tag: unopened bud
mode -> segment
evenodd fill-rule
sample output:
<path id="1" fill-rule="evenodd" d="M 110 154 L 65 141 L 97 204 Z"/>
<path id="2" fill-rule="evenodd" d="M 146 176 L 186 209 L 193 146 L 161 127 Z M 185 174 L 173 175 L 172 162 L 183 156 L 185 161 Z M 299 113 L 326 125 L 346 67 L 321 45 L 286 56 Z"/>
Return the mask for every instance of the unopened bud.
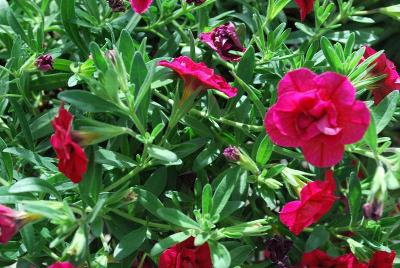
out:
<path id="1" fill-rule="evenodd" d="M 368 219 L 371 219 L 376 221 L 380 219 L 383 213 L 384 206 L 383 203 L 376 200 L 373 200 L 372 202 L 364 204 L 363 207 L 363 212 L 364 216 Z"/>
<path id="2" fill-rule="evenodd" d="M 36 65 L 39 70 L 45 72 L 51 70 L 53 67 L 53 59 L 51 55 L 49 54 L 44 54 L 46 55 L 39 56 L 36 60 Z"/>
<path id="3" fill-rule="evenodd" d="M 240 152 L 238 148 L 233 146 L 230 146 L 226 148 L 225 149 L 223 153 L 223 154 L 227 160 L 232 161 L 239 161 L 240 159 Z"/>

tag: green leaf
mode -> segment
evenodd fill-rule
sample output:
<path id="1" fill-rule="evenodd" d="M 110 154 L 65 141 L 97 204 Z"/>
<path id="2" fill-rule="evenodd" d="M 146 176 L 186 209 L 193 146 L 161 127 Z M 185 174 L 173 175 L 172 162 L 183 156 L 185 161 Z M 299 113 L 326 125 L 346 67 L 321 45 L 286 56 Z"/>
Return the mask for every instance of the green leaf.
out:
<path id="1" fill-rule="evenodd" d="M 63 25 L 65 29 L 66 34 L 68 35 L 78 48 L 80 49 L 84 56 L 88 56 L 89 54 L 89 50 L 86 41 L 84 41 L 80 34 L 80 31 L 76 23 L 76 17 L 75 10 L 77 9 L 75 5 L 77 1 L 65 0 L 61 0 L 60 9 L 61 20 Z"/>
<path id="2" fill-rule="evenodd" d="M 350 176 L 349 182 L 349 186 L 348 199 L 351 216 L 351 225 L 357 224 L 357 221 L 360 215 L 362 198 L 361 185 L 359 180 L 357 177 L 355 172 L 352 172 Z"/>
<path id="3" fill-rule="evenodd" d="M 57 172 L 57 167 L 51 162 L 53 159 L 47 157 L 43 157 L 29 150 L 22 148 L 11 147 L 3 150 L 3 152 L 6 152 L 17 156 L 23 158 L 23 159 L 32 163 L 40 167 L 41 167 L 45 168 L 54 172 Z"/>
<path id="4" fill-rule="evenodd" d="M 399 91 L 395 90 L 388 95 L 376 106 L 372 109 L 376 123 L 376 131 L 378 135 L 390 122 L 393 118 L 393 116 L 396 110 L 396 106 L 398 102 L 399 98 Z"/>
<path id="5" fill-rule="evenodd" d="M 32 135 L 31 130 L 25 116 L 26 116 L 25 112 L 22 109 L 21 105 L 14 99 L 10 98 L 10 102 L 15 112 L 17 118 L 18 118 L 22 131 L 24 137 L 24 141 L 27 143 L 27 147 L 32 150 L 34 150 L 34 144 Z"/>
<path id="6" fill-rule="evenodd" d="M 116 260 L 121 260 L 125 258 L 135 251 L 142 245 L 146 238 L 147 227 L 142 227 L 140 228 L 132 231 L 122 238 L 115 248 L 113 255 Z"/>
<path id="7" fill-rule="evenodd" d="M 226 248 L 225 246 L 220 243 L 214 241 L 210 241 L 209 244 L 211 250 L 211 254 L 212 262 L 214 267 L 223 268 L 229 268 L 231 263 L 231 256 L 229 252 Z"/>
<path id="8" fill-rule="evenodd" d="M 313 231 L 309 237 L 306 242 L 305 249 L 306 252 L 310 252 L 318 248 L 328 241 L 329 239 L 329 232 L 322 226 L 316 226 Z"/>
<path id="9" fill-rule="evenodd" d="M 67 90 L 69 91 L 64 91 L 58 94 L 58 98 L 64 101 L 69 103 L 77 108 L 86 112 L 121 112 L 121 109 L 113 103 L 110 102 L 91 93 L 87 91 L 79 90 Z"/>
<path id="10" fill-rule="evenodd" d="M 172 246 L 181 242 L 185 240 L 191 236 L 192 235 L 188 232 L 181 232 L 172 235 L 160 241 L 156 244 L 155 244 L 150 253 L 152 257 L 158 255 L 164 251 Z"/>
<path id="11" fill-rule="evenodd" d="M 202 196 L 202 211 L 203 215 L 208 214 L 212 206 L 212 188 L 210 184 L 206 184 L 203 189 Z"/>
<path id="12" fill-rule="evenodd" d="M 210 164 L 220 156 L 220 151 L 219 146 L 214 143 L 211 143 L 208 147 L 198 154 L 193 163 L 193 165 L 192 169 L 197 172 Z"/>
<path id="13" fill-rule="evenodd" d="M 55 188 L 55 187 L 46 181 L 42 179 L 38 178 L 32 178 L 26 178 L 18 181 L 9 188 L 9 192 L 12 193 L 19 193 L 40 192 L 47 193 L 51 194 L 57 198 L 57 199 L 62 200 L 61 196 Z"/>
<path id="14" fill-rule="evenodd" d="M 148 152 L 150 156 L 156 159 L 161 160 L 167 162 L 175 162 L 179 159 L 175 153 L 159 146 L 155 145 L 150 145 L 148 148 Z"/>
<path id="15" fill-rule="evenodd" d="M 234 247 L 236 248 L 232 249 L 230 253 L 232 261 L 230 262 L 236 266 L 240 266 L 241 265 L 246 261 L 253 250 L 252 246 L 248 245 L 241 245 L 243 246 Z"/>
<path id="16" fill-rule="evenodd" d="M 141 205 L 152 214 L 155 216 L 159 217 L 158 212 L 157 214 L 158 209 L 164 208 L 163 204 L 161 202 L 155 195 L 148 191 L 143 189 L 137 188 L 135 188 L 135 191 L 138 195 L 138 200 Z"/>
<path id="17" fill-rule="evenodd" d="M 198 229 L 200 228 L 199 224 L 184 214 L 180 211 L 172 208 L 161 208 L 157 210 L 157 215 L 161 218 L 170 223 L 183 228 L 190 229 Z"/>
<path id="18" fill-rule="evenodd" d="M 92 57 L 94 62 L 96 66 L 100 71 L 104 72 L 106 71 L 108 67 L 107 62 L 98 44 L 94 42 L 91 42 L 89 46 Z"/>
<path id="19" fill-rule="evenodd" d="M 237 67 L 237 69 L 236 73 L 238 77 L 246 83 L 250 83 L 253 81 L 253 77 L 255 65 L 255 53 L 254 49 L 251 45 L 246 51 L 242 57 Z"/>
<path id="20" fill-rule="evenodd" d="M 256 162 L 262 166 L 263 166 L 267 163 L 270 158 L 273 151 L 273 144 L 269 137 L 267 136 L 265 136 L 261 142 L 258 148 L 256 156 Z"/>
<path id="21" fill-rule="evenodd" d="M 210 213 L 212 216 L 219 215 L 224 208 L 228 201 L 236 185 L 236 183 L 240 175 L 239 168 L 240 167 L 236 167 L 229 170 L 223 174 L 223 178 L 222 179 L 218 185 L 215 191 L 212 199 L 212 203 L 213 205 L 211 210 Z"/>
<path id="22" fill-rule="evenodd" d="M 375 120 L 373 114 L 371 114 L 371 118 L 369 127 L 365 134 L 363 139 L 368 145 L 372 150 L 376 152 L 377 148 L 377 133 L 375 124 Z"/>

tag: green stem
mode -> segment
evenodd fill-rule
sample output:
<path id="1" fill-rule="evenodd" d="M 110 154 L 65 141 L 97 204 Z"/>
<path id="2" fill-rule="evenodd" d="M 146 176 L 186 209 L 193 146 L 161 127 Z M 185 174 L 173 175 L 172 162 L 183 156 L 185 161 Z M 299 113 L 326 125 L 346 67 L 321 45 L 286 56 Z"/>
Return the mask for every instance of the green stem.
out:
<path id="1" fill-rule="evenodd" d="M 256 132 L 260 132 L 264 131 L 264 127 L 263 126 L 251 125 L 238 122 L 227 119 L 222 117 L 218 118 L 214 117 L 210 115 L 205 112 L 199 111 L 195 109 L 191 109 L 188 113 L 195 115 L 208 119 L 213 120 L 220 123 L 232 126 L 238 128 L 243 129 L 247 129 Z M 174 101 L 156 90 L 154 90 L 155 95 L 171 105 L 173 105 Z"/>
<path id="2" fill-rule="evenodd" d="M 301 153 L 295 152 L 291 150 L 282 147 L 276 146 L 275 145 L 273 151 L 284 156 L 293 157 L 299 159 L 304 159 L 304 157 Z"/>
<path id="3" fill-rule="evenodd" d="M 105 192 L 109 192 L 121 185 L 125 183 L 130 180 L 130 179 L 136 175 L 141 171 L 146 168 L 149 164 L 141 166 L 138 166 L 132 170 L 127 174 L 110 185 L 104 189 Z"/>
<path id="4" fill-rule="evenodd" d="M 111 211 L 120 216 L 126 219 L 131 221 L 142 225 L 161 229 L 172 230 L 172 227 L 169 225 L 151 222 L 129 215 L 129 214 L 118 209 L 112 209 Z"/>

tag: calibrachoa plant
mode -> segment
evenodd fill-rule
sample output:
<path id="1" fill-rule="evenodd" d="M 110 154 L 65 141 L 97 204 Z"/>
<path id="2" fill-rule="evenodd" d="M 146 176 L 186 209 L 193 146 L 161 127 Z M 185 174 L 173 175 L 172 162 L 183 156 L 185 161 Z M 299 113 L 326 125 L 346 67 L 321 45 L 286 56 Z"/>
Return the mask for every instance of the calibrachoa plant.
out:
<path id="1" fill-rule="evenodd" d="M 400 31 L 400 6 L 396 0 L 368 1 L 346 0 L 266 0 L 232 1 L 210 0 L 0 0 L 0 267 L 55 268 L 102 267 L 121 268 L 227 268 L 231 267 L 368 268 L 399 267 L 400 233 L 400 84 L 398 46 Z"/>

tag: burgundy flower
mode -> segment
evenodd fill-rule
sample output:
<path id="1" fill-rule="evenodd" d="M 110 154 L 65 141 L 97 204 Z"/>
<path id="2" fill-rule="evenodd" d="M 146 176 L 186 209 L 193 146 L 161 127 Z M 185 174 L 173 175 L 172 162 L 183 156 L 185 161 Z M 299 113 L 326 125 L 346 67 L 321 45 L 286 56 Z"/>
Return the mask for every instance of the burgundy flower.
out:
<path id="1" fill-rule="evenodd" d="M 185 86 L 184 98 L 187 98 L 193 92 L 197 90 L 215 89 L 225 94 L 230 98 L 236 96 L 237 89 L 230 86 L 223 77 L 215 74 L 213 69 L 208 68 L 204 63 L 197 63 L 188 57 L 184 56 L 179 57 L 174 59 L 170 62 L 163 60 L 159 62 L 160 66 L 168 67 L 177 73 L 184 81 Z"/>
<path id="2" fill-rule="evenodd" d="M 53 264 L 49 266 L 47 267 L 49 268 L 75 268 L 75 266 L 68 262 L 57 262 Z"/>
<path id="3" fill-rule="evenodd" d="M 223 154 L 227 160 L 232 161 L 239 161 L 240 159 L 240 152 L 238 148 L 233 146 L 227 146 L 229 147 L 225 148 Z"/>
<path id="4" fill-rule="evenodd" d="M 357 142 L 361 139 L 368 128 L 370 120 L 370 112 L 364 103 L 355 99 L 355 88 L 345 76 L 332 72 L 328 72 L 318 75 L 307 69 L 303 68 L 288 73 L 283 77 L 278 86 L 278 101 L 268 110 L 264 121 L 266 130 L 273 142 L 280 146 L 295 147 L 301 147 L 306 160 L 317 167 L 329 167 L 338 163 L 343 157 L 345 145 Z"/>
<path id="5" fill-rule="evenodd" d="M 374 76 L 387 75 L 383 80 L 377 82 L 377 84 L 372 89 L 372 93 L 374 97 L 374 101 L 375 105 L 379 104 L 379 103 L 384 97 L 390 93 L 395 90 L 400 90 L 400 76 L 397 71 L 394 63 L 388 59 L 383 52 L 372 64 L 376 64 L 371 71 Z M 365 51 L 362 61 L 376 53 L 374 49 L 368 46 L 365 46 Z"/>
<path id="6" fill-rule="evenodd" d="M 44 54 L 46 55 L 39 56 L 36 60 L 36 65 L 39 70 L 45 72 L 51 70 L 53 67 L 53 59 L 51 55 L 49 54 Z"/>
<path id="7" fill-rule="evenodd" d="M 332 171 L 328 170 L 325 175 L 325 181 L 316 181 L 308 183 L 300 192 L 300 200 L 287 203 L 282 209 L 280 213 L 280 221 L 287 226 L 291 232 L 297 235 L 307 227 L 318 221 L 323 216 L 330 210 L 336 199 L 334 192 L 336 188 L 336 183 L 333 177 Z"/>
<path id="8" fill-rule="evenodd" d="M 111 8 L 113 12 L 124 12 L 126 10 L 125 5 L 123 0 L 108 0 L 109 7 Z"/>
<path id="9" fill-rule="evenodd" d="M 67 110 L 65 110 L 63 105 L 61 105 L 59 111 L 58 116 L 53 119 L 51 123 L 55 132 L 52 136 L 50 142 L 56 152 L 57 156 L 59 160 L 58 167 L 59 171 L 61 172 L 75 183 L 81 182 L 83 175 L 87 169 L 88 160 L 85 154 L 83 149 L 72 139 L 71 132 L 73 117 Z"/>
<path id="10" fill-rule="evenodd" d="M 152 4 L 153 0 L 130 0 L 131 6 L 134 11 L 139 14 L 142 14 L 146 12 L 150 6 Z"/>
<path id="11" fill-rule="evenodd" d="M 333 257 L 331 257 L 324 252 L 318 249 L 315 250 L 307 253 L 302 254 L 304 255 L 302 257 L 301 264 L 297 267 L 302 268 L 323 268 L 321 267 L 328 268 L 334 268 L 335 266 L 335 261 Z"/>
<path id="12" fill-rule="evenodd" d="M 267 250 L 268 254 L 264 254 L 270 259 L 272 263 L 276 264 L 278 268 L 288 268 L 290 267 L 289 263 L 289 259 L 288 255 L 287 255 L 291 248 L 293 243 L 292 241 L 284 238 L 284 237 L 277 235 L 276 235 L 272 238 L 267 240 Z"/>
<path id="13" fill-rule="evenodd" d="M 230 51 L 235 51 L 244 52 L 245 48 L 241 44 L 236 32 L 235 25 L 231 22 L 222 25 L 216 28 L 208 33 L 201 33 L 200 40 L 208 45 L 215 51 L 219 54 L 222 59 L 233 62 L 240 61 L 241 56 L 230 53 Z"/>
<path id="14" fill-rule="evenodd" d="M 299 6 L 300 10 L 301 19 L 303 22 L 307 14 L 311 13 L 313 11 L 314 1 L 315 0 L 295 0 L 296 4 Z"/>
<path id="15" fill-rule="evenodd" d="M 181 268 L 185 267 L 189 268 L 212 268 L 212 265 L 210 251 L 208 243 L 206 243 L 198 247 L 194 247 L 194 239 L 195 238 L 191 237 L 186 240 L 180 243 L 173 246 L 162 253 L 159 260 L 159 268 Z"/>
<path id="16" fill-rule="evenodd" d="M 394 260 L 396 253 L 394 250 L 389 253 L 384 251 L 378 251 L 374 253 L 370 261 L 369 262 L 369 268 L 392 268 Z"/>
<path id="17" fill-rule="evenodd" d="M 195 5 L 199 5 L 205 2 L 205 0 L 186 0 L 187 3 L 190 4 L 194 3 Z"/>

